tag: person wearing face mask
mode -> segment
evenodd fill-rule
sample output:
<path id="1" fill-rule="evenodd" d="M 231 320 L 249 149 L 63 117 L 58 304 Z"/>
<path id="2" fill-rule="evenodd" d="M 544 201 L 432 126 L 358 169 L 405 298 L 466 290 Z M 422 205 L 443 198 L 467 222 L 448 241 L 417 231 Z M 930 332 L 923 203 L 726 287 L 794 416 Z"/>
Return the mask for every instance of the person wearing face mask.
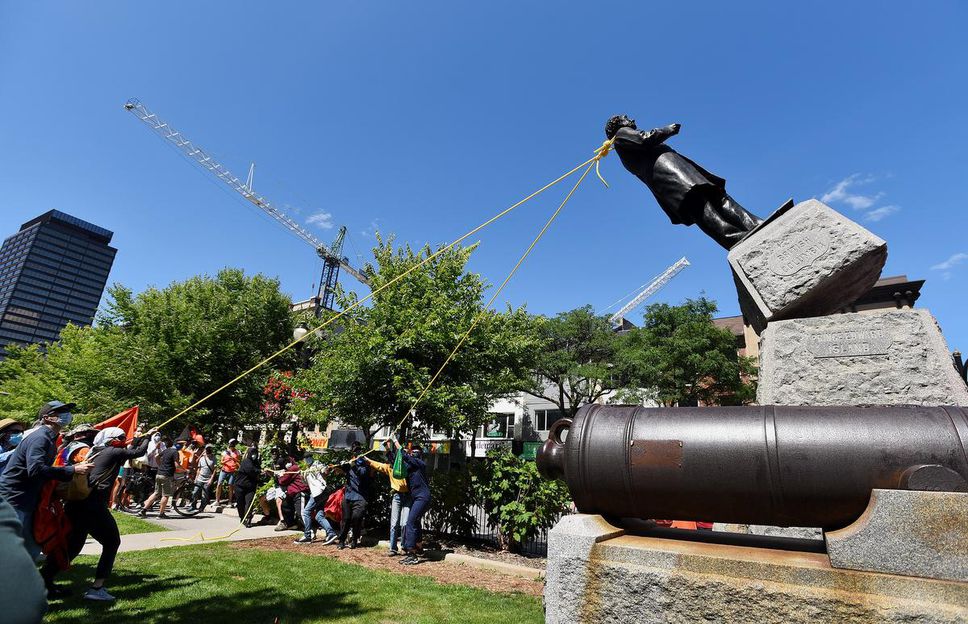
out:
<path id="1" fill-rule="evenodd" d="M 408 516 L 403 545 L 404 551 L 408 554 L 400 563 L 404 565 L 414 565 L 420 562 L 417 556 L 418 545 L 421 541 L 422 535 L 421 520 L 431 504 L 431 495 L 426 472 L 426 464 L 423 460 L 423 455 L 421 447 L 415 447 L 409 452 L 403 451 L 402 458 L 407 467 L 407 484 L 412 497 L 412 506 Z M 399 449 L 400 443 L 394 439 L 395 446 Z"/>
<path id="2" fill-rule="evenodd" d="M 97 565 L 94 582 L 84 595 L 85 600 L 111 601 L 115 598 L 105 590 L 104 585 L 113 568 L 114 561 L 121 542 L 117 524 L 109 509 L 110 494 L 121 467 L 126 461 L 144 455 L 148 445 L 148 438 L 155 430 L 149 431 L 146 437 L 136 438 L 130 448 L 126 448 L 126 432 L 118 427 L 109 427 L 97 433 L 87 457 L 92 464 L 88 479 L 90 494 L 82 500 L 68 500 L 64 507 L 72 526 L 68 541 L 68 562 L 77 557 L 89 535 L 102 546 L 102 552 Z M 41 571 L 49 597 L 66 596 L 69 591 L 54 584 L 54 577 L 60 569 L 49 559 Z"/>
<path id="3" fill-rule="evenodd" d="M 0 420 L 0 474 L 2 474 L 7 462 L 22 439 L 25 425 L 13 419 L 8 418 Z"/>
<path id="4" fill-rule="evenodd" d="M 44 404 L 38 412 L 38 421 L 35 430 L 24 438 L 16 448 L 0 478 L 0 497 L 6 499 L 14 509 L 22 526 L 24 545 L 30 555 L 36 559 L 40 553 L 40 548 L 33 536 L 33 519 L 43 486 L 49 480 L 69 481 L 77 474 L 88 474 L 92 465 L 88 462 L 60 467 L 53 466 L 56 452 L 56 440 L 62 429 L 70 425 L 73 419 L 71 412 L 75 404 L 54 400 Z"/>
<path id="5" fill-rule="evenodd" d="M 253 444 L 246 452 L 238 468 L 235 481 L 237 500 L 237 508 L 239 512 L 241 521 L 246 528 L 251 528 L 252 507 L 255 493 L 259 486 L 259 479 L 262 472 L 261 461 L 258 448 Z"/>

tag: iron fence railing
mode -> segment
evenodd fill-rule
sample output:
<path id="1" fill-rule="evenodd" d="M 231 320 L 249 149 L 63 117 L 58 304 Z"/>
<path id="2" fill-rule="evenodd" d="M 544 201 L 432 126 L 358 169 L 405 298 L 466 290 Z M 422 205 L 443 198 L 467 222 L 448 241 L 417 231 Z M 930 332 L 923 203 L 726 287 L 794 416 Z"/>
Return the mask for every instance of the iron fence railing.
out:
<path id="1" fill-rule="evenodd" d="M 476 526 L 469 537 L 476 541 L 490 544 L 496 547 L 500 546 L 497 527 L 489 525 L 485 509 L 477 504 L 470 508 Z M 542 529 L 522 544 L 521 553 L 528 555 L 546 557 L 547 551 L 548 529 Z M 467 537 L 456 535 L 446 523 L 440 533 L 444 536 L 459 538 Z M 561 519 L 561 514 L 555 520 Z"/>

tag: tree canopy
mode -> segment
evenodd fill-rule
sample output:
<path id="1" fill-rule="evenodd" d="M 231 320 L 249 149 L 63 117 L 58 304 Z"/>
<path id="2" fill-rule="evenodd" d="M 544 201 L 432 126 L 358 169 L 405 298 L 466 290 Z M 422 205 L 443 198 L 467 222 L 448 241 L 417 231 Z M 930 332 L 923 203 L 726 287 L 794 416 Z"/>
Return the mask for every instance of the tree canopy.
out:
<path id="1" fill-rule="evenodd" d="M 727 405 L 747 403 L 755 397 L 755 387 L 752 381 L 755 371 L 751 359 L 738 356 L 735 338 L 730 331 L 717 327 L 712 321 L 718 306 L 712 301 L 700 296 L 677 306 L 660 303 L 648 306 L 642 327 L 631 330 L 621 338 L 617 361 L 627 388 L 621 393 L 623 398 L 650 399 L 667 406 L 690 403 Z"/>
<path id="2" fill-rule="evenodd" d="M 8 358 L 0 363 L 0 390 L 10 394 L 0 396 L 0 414 L 29 420 L 42 403 L 55 398 L 78 403 L 77 413 L 99 420 L 134 404 L 140 404 L 144 420 L 155 422 L 166 419 L 291 341 L 292 324 L 288 298 L 279 291 L 279 282 L 260 275 L 248 277 L 239 269 L 224 269 L 216 277 L 200 276 L 159 289 L 150 288 L 137 295 L 121 285 L 111 286 L 107 306 L 94 327 L 66 326 L 58 342 L 46 346 L 46 356 L 38 346 L 9 348 Z M 186 418 L 206 428 L 234 427 L 257 419 L 266 373 L 259 371 L 212 398 Z"/>
<path id="3" fill-rule="evenodd" d="M 621 369 L 615 366 L 618 343 L 618 339 L 606 316 L 595 315 L 591 306 L 585 306 L 561 313 L 551 318 L 537 316 L 533 318 L 534 329 L 540 340 L 540 348 L 536 360 L 535 373 L 525 391 L 531 395 L 554 402 L 563 413 L 573 417 L 582 405 L 595 402 L 621 384 L 617 376 Z"/>
<path id="4" fill-rule="evenodd" d="M 470 432 L 487 420 L 487 411 L 493 401 L 522 387 L 531 375 L 533 358 L 538 346 L 524 309 L 486 310 L 482 300 L 487 285 L 478 274 L 468 272 L 466 266 L 474 247 L 448 249 L 376 296 L 367 307 L 362 306 L 345 316 L 314 354 L 312 365 L 297 376 L 296 385 L 308 391 L 307 408 L 373 435 L 382 426 L 393 426 L 400 422 L 476 317 L 481 317 L 479 323 L 419 403 L 416 421 L 439 431 Z M 379 238 L 374 251 L 375 264 L 365 269 L 375 291 L 434 253 L 429 246 L 415 251 L 410 246 L 394 247 L 393 240 Z M 356 301 L 355 295 L 337 295 L 344 308 Z"/>

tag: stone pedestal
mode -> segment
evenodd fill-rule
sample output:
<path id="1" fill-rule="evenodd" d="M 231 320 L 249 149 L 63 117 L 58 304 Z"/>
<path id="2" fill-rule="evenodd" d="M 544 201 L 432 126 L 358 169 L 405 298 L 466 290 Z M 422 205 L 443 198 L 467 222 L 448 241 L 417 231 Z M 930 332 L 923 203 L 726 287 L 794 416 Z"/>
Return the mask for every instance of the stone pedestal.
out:
<path id="1" fill-rule="evenodd" d="M 831 565 L 836 567 L 968 582 L 968 493 L 889 490 L 874 490 L 867 510 L 857 521 L 841 530 L 824 533 Z"/>
<path id="2" fill-rule="evenodd" d="M 933 316 L 925 309 L 905 309 L 863 312 L 771 322 L 761 336 L 757 402 L 764 405 L 968 405 L 968 388 L 953 366 L 950 351 Z"/>
<path id="3" fill-rule="evenodd" d="M 887 247 L 884 241 L 819 201 L 809 200 L 790 207 L 785 206 L 728 252 L 728 260 L 733 272 L 743 313 L 747 320 L 758 332 L 762 332 L 768 322 L 787 318 L 819 316 L 831 313 L 850 305 L 873 286 L 879 276 L 887 257 Z"/>
<path id="4" fill-rule="evenodd" d="M 968 611 L 968 584 L 832 568 L 824 554 L 707 543 L 627 535 L 598 516 L 576 515 L 563 518 L 550 533 L 545 595 L 546 622 L 553 624 L 600 623 L 789 622 L 918 622 L 924 624 L 965 622 Z"/>

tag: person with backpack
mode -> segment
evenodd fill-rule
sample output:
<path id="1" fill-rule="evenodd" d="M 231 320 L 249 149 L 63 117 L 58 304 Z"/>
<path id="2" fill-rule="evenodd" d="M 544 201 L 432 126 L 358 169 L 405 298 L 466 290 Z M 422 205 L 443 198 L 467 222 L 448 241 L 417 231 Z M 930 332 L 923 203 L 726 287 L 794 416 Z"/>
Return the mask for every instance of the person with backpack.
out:
<path id="1" fill-rule="evenodd" d="M 24 546 L 32 558 L 36 560 L 42 550 L 34 538 L 33 520 L 44 485 L 50 480 L 69 481 L 77 474 L 87 474 L 93 466 L 88 462 L 56 468 L 52 465 L 55 458 L 57 437 L 73 420 L 72 410 L 75 404 L 56 401 L 45 403 L 39 410 L 37 424 L 23 439 L 16 448 L 0 478 L 0 496 L 13 507 L 21 526 Z"/>
<path id="2" fill-rule="evenodd" d="M 398 462 L 394 453 L 388 447 L 387 452 L 387 463 L 382 463 L 366 458 L 369 466 L 377 472 L 387 475 L 393 494 L 391 499 L 389 545 L 388 556 L 395 556 L 399 555 L 398 546 L 398 537 L 402 539 L 404 534 L 412 504 L 412 498 L 407 483 L 405 465 L 402 461 Z M 384 443 L 390 445 L 389 440 Z"/>
<path id="3" fill-rule="evenodd" d="M 297 544 L 307 544 L 313 542 L 315 533 L 314 522 L 325 531 L 326 538 L 324 545 L 332 543 L 339 537 L 326 517 L 324 506 L 327 501 L 325 497 L 326 485 L 325 476 L 328 472 L 328 467 L 319 462 L 315 462 L 311 454 L 306 457 L 307 469 L 303 472 L 304 479 L 309 488 L 309 498 L 302 510 L 302 517 L 304 532 L 303 537 L 293 542 Z"/>
<path id="4" fill-rule="evenodd" d="M 108 427 L 96 434 L 86 458 L 93 465 L 87 477 L 88 492 L 86 496 L 77 500 L 68 499 L 65 505 L 65 511 L 71 525 L 68 541 L 67 562 L 71 561 L 79 555 L 89 535 L 103 547 L 96 569 L 94 582 L 83 596 L 86 600 L 103 601 L 113 601 L 114 597 L 106 591 L 104 586 L 111 573 L 121 541 L 116 521 L 110 512 L 109 501 L 115 481 L 123 464 L 145 453 L 153 430 L 148 432 L 146 437 L 135 439 L 131 447 L 126 447 L 126 432 L 118 427 Z M 41 572 L 49 597 L 58 597 L 69 595 L 71 591 L 54 584 L 54 578 L 60 569 L 53 558 L 49 558 Z"/>

